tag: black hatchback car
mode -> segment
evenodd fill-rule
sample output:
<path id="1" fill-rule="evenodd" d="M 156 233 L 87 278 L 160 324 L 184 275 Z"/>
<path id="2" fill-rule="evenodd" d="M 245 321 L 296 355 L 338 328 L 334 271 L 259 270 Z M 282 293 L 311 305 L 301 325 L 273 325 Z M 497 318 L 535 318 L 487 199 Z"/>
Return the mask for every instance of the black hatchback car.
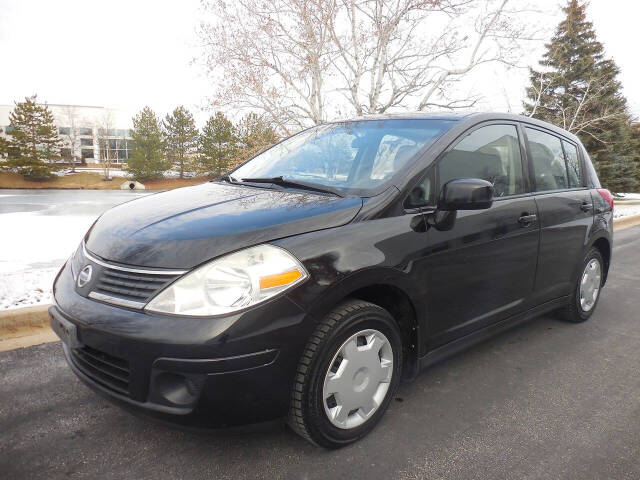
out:
<path id="1" fill-rule="evenodd" d="M 74 373 L 90 386 L 120 404 L 157 418 L 195 427 L 231 426 L 286 417 L 291 428 L 313 443 L 338 448 L 367 434 L 382 417 L 401 379 L 415 377 L 419 370 L 470 344 L 537 315 L 557 310 L 568 322 L 583 322 L 594 312 L 612 258 L 612 194 L 602 189 L 585 149 L 574 135 L 544 122 L 507 114 L 433 115 L 419 114 L 365 118 L 316 126 L 280 142 L 219 179 L 201 185 L 148 196 L 110 209 L 97 220 L 55 279 L 51 323 L 63 341 L 65 356 Z"/>

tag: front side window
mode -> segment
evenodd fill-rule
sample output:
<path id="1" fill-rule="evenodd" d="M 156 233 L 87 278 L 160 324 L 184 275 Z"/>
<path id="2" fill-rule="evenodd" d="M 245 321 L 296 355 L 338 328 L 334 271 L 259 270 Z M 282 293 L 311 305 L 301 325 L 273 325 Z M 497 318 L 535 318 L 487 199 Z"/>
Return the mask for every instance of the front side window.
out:
<path id="1" fill-rule="evenodd" d="M 270 178 L 282 176 L 290 179 L 317 183 L 350 193 L 365 194 L 386 184 L 395 173 L 410 161 L 418 150 L 429 144 L 454 125 L 456 121 L 429 119 L 388 119 L 354 121 L 334 123 L 314 127 L 291 137 L 258 155 L 231 173 L 232 177 L 238 180 L 256 178 Z"/>
<path id="2" fill-rule="evenodd" d="M 569 188 L 577 188 L 582 187 L 582 176 L 578 154 L 576 146 L 564 140 L 562 140 L 563 145 L 566 158 L 567 170 L 568 174 Z"/>
<path id="3" fill-rule="evenodd" d="M 489 125 L 473 131 L 456 144 L 454 148 L 447 152 L 441 159 L 438 165 L 439 191 L 441 191 L 444 184 L 451 180 L 461 178 L 476 178 L 490 181 L 494 186 L 494 197 L 502 197 L 524 193 L 524 186 L 522 170 L 522 163 L 518 133 L 515 125 Z"/>
<path id="4" fill-rule="evenodd" d="M 531 163 L 533 168 L 536 188 L 537 192 L 564 189 L 569 188 L 569 184 L 566 166 L 561 141 L 558 137 L 535 129 L 526 128 L 527 137 L 531 154 Z"/>

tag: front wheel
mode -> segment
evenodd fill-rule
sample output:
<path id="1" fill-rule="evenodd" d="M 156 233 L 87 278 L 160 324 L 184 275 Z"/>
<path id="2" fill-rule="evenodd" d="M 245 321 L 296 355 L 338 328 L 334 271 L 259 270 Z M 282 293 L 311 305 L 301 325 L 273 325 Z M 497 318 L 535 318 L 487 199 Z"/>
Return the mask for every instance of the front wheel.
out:
<path id="1" fill-rule="evenodd" d="M 361 300 L 349 300 L 339 305 L 320 322 L 309 340 L 299 363 L 293 388 L 288 422 L 292 429 L 312 443 L 328 448 L 337 448 L 357 440 L 372 430 L 387 408 L 399 384 L 402 368 L 402 340 L 396 323 L 388 312 L 379 306 Z"/>
<path id="2" fill-rule="evenodd" d="M 587 254 L 583 262 L 581 272 L 578 277 L 569 304 L 560 311 L 561 318 L 572 323 L 578 323 L 586 321 L 593 313 L 596 307 L 600 294 L 604 277 L 604 264 L 602 256 L 597 248 L 591 248 Z"/>

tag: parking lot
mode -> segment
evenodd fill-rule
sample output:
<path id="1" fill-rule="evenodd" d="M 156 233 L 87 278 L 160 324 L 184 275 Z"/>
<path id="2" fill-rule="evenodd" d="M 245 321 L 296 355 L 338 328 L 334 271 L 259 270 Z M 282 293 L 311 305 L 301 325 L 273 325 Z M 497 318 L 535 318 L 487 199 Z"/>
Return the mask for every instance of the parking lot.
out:
<path id="1" fill-rule="evenodd" d="M 0 353 L 0 477 L 9 479 L 36 478 L 298 478 L 305 479 L 348 478 L 573 478 L 640 478 L 640 320 L 638 305 L 640 289 L 640 226 L 617 232 L 613 267 L 596 313 L 589 322 L 577 325 L 564 324 L 547 315 L 500 335 L 421 373 L 415 382 L 403 384 L 383 421 L 366 439 L 339 451 L 327 451 L 311 446 L 279 425 L 251 432 L 219 431 L 203 434 L 185 432 L 137 418 L 117 408 L 81 384 L 66 366 L 59 342 Z"/>

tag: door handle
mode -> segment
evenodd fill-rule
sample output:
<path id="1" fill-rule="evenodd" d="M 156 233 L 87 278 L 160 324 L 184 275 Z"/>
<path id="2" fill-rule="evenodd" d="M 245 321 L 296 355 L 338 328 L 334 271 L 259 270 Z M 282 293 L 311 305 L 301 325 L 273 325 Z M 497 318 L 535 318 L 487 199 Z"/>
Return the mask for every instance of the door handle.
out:
<path id="1" fill-rule="evenodd" d="M 593 209 L 593 204 L 585 201 L 581 204 L 580 208 L 582 211 L 587 212 Z"/>
<path id="2" fill-rule="evenodd" d="M 537 220 L 537 215 L 535 214 L 529 214 L 525 213 L 519 217 L 518 222 L 519 223 L 521 227 L 527 227 Z"/>

